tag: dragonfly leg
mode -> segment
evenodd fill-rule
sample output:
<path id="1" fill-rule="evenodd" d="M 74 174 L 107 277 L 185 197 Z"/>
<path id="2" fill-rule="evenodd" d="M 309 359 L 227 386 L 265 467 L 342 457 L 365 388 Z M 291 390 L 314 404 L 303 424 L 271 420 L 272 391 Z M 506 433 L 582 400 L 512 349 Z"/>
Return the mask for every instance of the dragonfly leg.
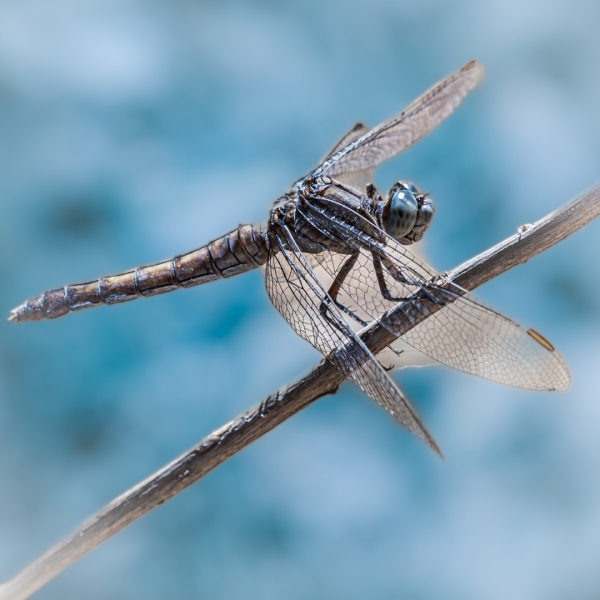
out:
<path id="1" fill-rule="evenodd" d="M 416 280 L 410 280 L 389 261 L 385 258 L 381 259 L 377 254 L 372 253 L 375 270 L 382 295 L 388 300 L 396 302 L 411 300 L 415 299 L 414 294 L 409 298 L 405 297 L 397 298 L 392 297 L 387 287 L 383 274 L 382 262 L 386 269 L 396 281 L 420 288 L 417 298 L 427 299 L 436 305 L 443 305 L 447 304 L 447 300 L 441 299 L 430 290 L 441 292 L 441 287 L 433 286 L 432 282 L 424 282 Z"/>
<path id="2" fill-rule="evenodd" d="M 334 302 L 336 306 L 346 314 L 347 314 L 362 326 L 364 327 L 368 325 L 368 322 L 364 320 L 351 310 L 347 307 L 338 301 L 336 299 Z"/>
<path id="3" fill-rule="evenodd" d="M 362 319 L 347 307 L 337 300 L 337 296 L 345 279 L 353 268 L 359 256 L 359 252 L 357 250 L 355 253 L 351 254 L 346 262 L 341 267 L 328 291 L 328 295 L 337 307 L 356 321 L 363 326 L 366 326 L 368 323 Z M 328 304 L 324 301 L 321 304 L 319 309 L 321 314 L 327 319 Z"/>
<path id="4" fill-rule="evenodd" d="M 372 252 L 373 263 L 381 294 L 386 299 L 393 302 L 398 302 L 405 301 L 409 298 L 399 297 L 401 298 L 396 298 L 391 295 L 384 277 L 382 264 L 380 258 L 376 253 Z M 387 269 L 395 280 L 404 283 L 408 283 L 404 277 L 399 273 L 393 271 L 397 271 L 396 269 L 390 270 L 390 267 L 386 264 Z"/>

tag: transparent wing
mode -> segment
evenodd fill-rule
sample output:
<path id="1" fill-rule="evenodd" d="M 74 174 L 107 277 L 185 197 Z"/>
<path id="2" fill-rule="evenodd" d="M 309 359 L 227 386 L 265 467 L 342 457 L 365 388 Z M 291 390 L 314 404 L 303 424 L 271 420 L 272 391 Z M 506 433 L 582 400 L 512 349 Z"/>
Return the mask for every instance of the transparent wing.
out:
<path id="1" fill-rule="evenodd" d="M 274 243 L 266 268 L 266 288 L 272 303 L 297 333 L 330 359 L 344 375 L 353 379 L 362 390 L 387 410 L 396 420 L 421 439 L 439 455 L 439 448 L 408 401 L 362 342 L 347 324 L 319 281 L 286 227 L 282 226 L 274 235 Z"/>
<path id="2" fill-rule="evenodd" d="M 326 210 L 304 215 L 315 226 L 327 231 L 334 240 L 348 239 L 358 243 L 359 253 L 354 266 L 343 282 L 338 297 L 341 309 L 365 321 L 376 319 L 404 298 L 411 298 L 400 305 L 397 318 L 383 320 L 382 324 L 409 345 L 437 361 L 462 371 L 515 387 L 535 390 L 564 391 L 570 386 L 569 370 L 562 356 L 541 336 L 533 330 L 526 330 L 513 321 L 480 303 L 464 290 L 452 284 L 439 284 L 440 278 L 432 268 L 394 240 L 386 236 L 385 246 L 351 226 L 345 225 L 339 220 L 327 219 Z M 333 280 L 347 256 L 325 251 L 314 258 Z M 380 276 L 385 285 L 380 285 L 373 255 L 378 256 L 382 266 Z M 406 332 L 406 324 L 415 322 L 423 313 L 429 316 Z M 392 299 L 384 297 L 382 287 L 386 289 Z"/>
<path id="3" fill-rule="evenodd" d="M 398 116 L 381 124 L 327 158 L 314 172 L 315 175 L 325 174 L 338 178 L 341 174 L 368 169 L 373 169 L 382 162 L 401 152 L 431 131 L 453 112 L 466 96 L 483 78 L 485 68 L 473 60 L 456 72 L 439 82 L 412 103 Z"/>
<path id="4" fill-rule="evenodd" d="M 336 179 L 345 184 L 358 190 L 364 191 L 367 184 L 373 181 L 373 177 L 374 169 L 366 169 L 364 170 L 350 171 L 346 173 L 341 173 L 337 175 Z M 346 146 L 369 132 L 369 128 L 362 122 L 357 122 L 334 146 L 321 160 L 319 164 L 324 162 Z"/>
<path id="5" fill-rule="evenodd" d="M 326 155 L 321 160 L 319 164 L 324 162 L 346 146 L 369 132 L 369 128 L 363 123 L 359 121 L 354 124 L 349 131 L 347 131 Z"/>
<path id="6" fill-rule="evenodd" d="M 354 316 L 348 319 L 349 325 L 358 332 L 379 315 L 382 309 L 373 299 L 378 299 L 382 296 L 377 286 L 376 279 L 373 275 L 372 281 L 368 279 L 360 283 L 357 293 L 360 297 L 360 303 L 349 297 L 343 286 L 338 298 L 343 306 L 348 307 Z M 392 344 L 380 352 L 376 354 L 376 358 L 384 367 L 386 371 L 414 367 L 423 367 L 441 364 L 408 344 L 398 337 Z M 321 254 L 307 256 L 315 273 L 326 289 L 330 289 L 336 274 L 348 258 L 348 255 L 331 252 L 327 259 Z M 369 313 L 361 307 L 367 303 L 371 305 Z M 352 273 L 352 278 L 359 277 L 358 271 Z M 373 273 L 372 265 L 368 271 Z M 327 270 L 323 265 L 327 263 Z"/>

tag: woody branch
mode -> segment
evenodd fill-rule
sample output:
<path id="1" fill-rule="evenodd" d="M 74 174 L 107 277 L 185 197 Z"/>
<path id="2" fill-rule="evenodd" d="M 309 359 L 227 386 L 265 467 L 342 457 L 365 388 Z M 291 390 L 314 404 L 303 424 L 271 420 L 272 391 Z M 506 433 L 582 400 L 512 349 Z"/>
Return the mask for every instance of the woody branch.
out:
<path id="1" fill-rule="evenodd" d="M 188 451 L 112 501 L 69 536 L 65 538 L 0 586 L 0 600 L 21 600 L 26 598 L 85 554 L 134 521 L 191 485 L 229 458 L 322 396 L 334 393 L 345 377 L 325 358 L 309 373 L 296 382 L 270 395 L 256 407 L 211 433 Z M 575 200 L 565 207 L 543 218 L 523 233 L 516 234 L 459 266 L 447 274 L 449 280 L 467 290 L 471 290 L 540 253 L 572 234 L 600 214 L 600 186 Z M 381 351 L 397 338 L 378 322 L 374 322 L 359 334 L 374 355 Z M 418 319 L 411 323 L 405 323 L 406 332 L 419 323 Z M 386 314 L 393 319 L 395 308 Z"/>

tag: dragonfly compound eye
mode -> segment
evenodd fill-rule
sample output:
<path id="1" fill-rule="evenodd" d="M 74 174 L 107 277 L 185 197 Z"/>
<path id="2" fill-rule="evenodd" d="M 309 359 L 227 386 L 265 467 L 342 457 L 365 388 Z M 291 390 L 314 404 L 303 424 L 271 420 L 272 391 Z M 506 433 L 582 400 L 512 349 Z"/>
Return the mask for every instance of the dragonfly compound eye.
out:
<path id="1" fill-rule="evenodd" d="M 385 225 L 386 232 L 391 236 L 396 239 L 402 238 L 411 232 L 416 222 L 418 214 L 418 204 L 415 195 L 409 189 L 397 189 L 392 195 L 389 201 L 389 211 L 387 217 L 387 222 Z"/>
<path id="2" fill-rule="evenodd" d="M 394 187 L 401 189 L 409 190 L 411 192 L 416 196 L 420 194 L 422 194 L 412 182 L 408 181 L 401 180 L 396 183 Z"/>

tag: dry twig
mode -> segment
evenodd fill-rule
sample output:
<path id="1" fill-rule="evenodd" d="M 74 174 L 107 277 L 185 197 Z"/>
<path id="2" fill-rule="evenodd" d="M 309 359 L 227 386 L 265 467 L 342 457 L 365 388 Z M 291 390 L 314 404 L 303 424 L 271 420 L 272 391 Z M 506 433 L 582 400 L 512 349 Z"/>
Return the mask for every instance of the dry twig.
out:
<path id="1" fill-rule="evenodd" d="M 267 397 L 259 406 L 216 430 L 187 452 L 111 502 L 74 532 L 0 586 L 0 600 L 21 600 L 26 598 L 86 553 L 152 509 L 174 496 L 251 443 L 320 397 L 335 392 L 344 379 L 343 375 L 325 358 L 307 375 L 295 383 Z M 448 279 L 469 291 L 515 266 L 523 263 L 576 231 L 600 214 L 600 185 L 560 210 L 547 216 L 522 233 L 518 233 L 449 272 Z M 361 337 L 373 353 L 377 354 L 397 338 L 377 322 L 362 330 Z M 405 323 L 406 332 L 419 322 Z M 394 318 L 394 308 L 382 318 Z"/>

